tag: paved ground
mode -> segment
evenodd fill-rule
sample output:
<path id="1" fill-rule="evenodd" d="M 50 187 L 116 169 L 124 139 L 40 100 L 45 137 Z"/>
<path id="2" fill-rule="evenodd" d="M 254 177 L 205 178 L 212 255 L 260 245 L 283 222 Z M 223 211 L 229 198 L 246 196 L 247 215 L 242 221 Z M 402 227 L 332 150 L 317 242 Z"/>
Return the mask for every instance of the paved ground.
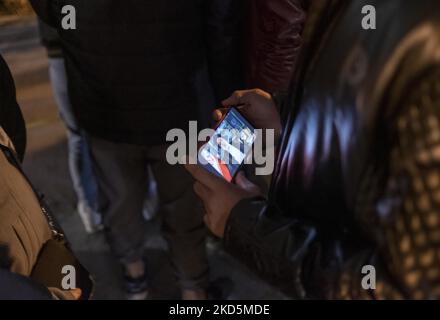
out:
<path id="1" fill-rule="evenodd" d="M 53 209 L 65 230 L 76 252 L 95 277 L 97 282 L 96 299 L 122 299 L 119 267 L 112 257 L 102 234 L 89 236 L 85 233 L 75 209 L 75 199 L 67 169 L 66 144 L 64 127 L 58 117 L 47 74 L 47 60 L 44 49 L 39 45 L 36 23 L 33 18 L 8 19 L 0 18 L 0 51 L 10 66 L 16 82 L 18 98 L 26 120 L 28 132 L 28 145 L 26 159 L 24 165 L 26 171 L 37 186 L 46 194 Z M 231 278 L 234 284 L 230 299 L 278 299 L 282 296 L 250 275 L 246 270 L 218 248 L 219 244 L 209 244 L 208 249 L 213 280 L 222 277 Z M 172 299 L 178 297 L 178 292 L 167 256 L 165 243 L 158 232 L 158 220 L 151 224 L 145 251 L 150 258 L 149 267 L 153 280 L 153 299 Z"/>

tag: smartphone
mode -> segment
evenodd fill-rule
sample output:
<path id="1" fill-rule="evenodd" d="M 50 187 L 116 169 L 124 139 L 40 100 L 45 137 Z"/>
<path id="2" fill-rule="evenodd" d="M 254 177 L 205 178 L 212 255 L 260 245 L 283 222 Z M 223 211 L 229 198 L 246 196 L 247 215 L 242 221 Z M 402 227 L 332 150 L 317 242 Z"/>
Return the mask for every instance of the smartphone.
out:
<path id="1" fill-rule="evenodd" d="M 253 145 L 256 139 L 256 130 L 242 115 L 236 107 L 232 107 L 224 116 L 216 128 L 214 134 L 210 137 L 209 142 L 202 147 L 199 151 L 198 159 L 198 163 L 211 173 L 223 178 L 228 182 L 232 182 L 241 167 L 252 150 Z"/>

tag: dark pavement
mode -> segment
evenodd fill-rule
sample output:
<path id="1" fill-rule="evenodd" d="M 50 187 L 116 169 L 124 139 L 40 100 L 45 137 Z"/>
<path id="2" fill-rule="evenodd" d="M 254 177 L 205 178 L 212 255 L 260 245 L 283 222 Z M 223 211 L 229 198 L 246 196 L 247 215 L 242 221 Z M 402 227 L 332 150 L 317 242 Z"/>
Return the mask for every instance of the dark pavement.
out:
<path id="1" fill-rule="evenodd" d="M 76 210 L 76 202 L 67 168 L 67 151 L 64 127 L 58 116 L 48 77 L 46 52 L 39 43 L 36 21 L 31 17 L 23 17 L 18 19 L 0 18 L 0 52 L 8 62 L 16 82 L 18 98 L 26 120 L 28 133 L 28 146 L 24 166 L 31 179 L 38 188 L 45 193 L 53 210 L 56 214 L 78 256 L 95 277 L 97 284 L 95 299 L 124 299 L 120 281 L 121 271 L 118 265 L 111 255 L 103 235 L 86 235 Z M 208 248 L 212 279 L 228 278 L 233 280 L 233 289 L 229 299 L 280 299 L 281 295 L 252 276 L 247 270 L 218 248 L 220 244 L 209 241 Z M 145 246 L 147 257 L 149 257 L 149 272 L 152 278 L 152 299 L 172 299 L 180 297 L 167 255 L 165 242 L 160 235 L 158 218 L 151 225 Z"/>

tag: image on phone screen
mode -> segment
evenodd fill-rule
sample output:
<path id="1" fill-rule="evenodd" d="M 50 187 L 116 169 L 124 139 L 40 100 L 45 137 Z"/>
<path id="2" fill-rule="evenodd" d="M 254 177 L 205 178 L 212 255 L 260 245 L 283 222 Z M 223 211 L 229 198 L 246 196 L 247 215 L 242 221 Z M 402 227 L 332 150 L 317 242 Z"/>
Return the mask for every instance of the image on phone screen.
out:
<path id="1" fill-rule="evenodd" d="M 256 133 L 254 128 L 239 112 L 236 108 L 232 108 L 224 117 L 207 144 L 204 145 L 199 151 L 199 164 L 212 173 L 223 178 L 229 182 L 231 182 L 251 151 L 256 138 Z"/>

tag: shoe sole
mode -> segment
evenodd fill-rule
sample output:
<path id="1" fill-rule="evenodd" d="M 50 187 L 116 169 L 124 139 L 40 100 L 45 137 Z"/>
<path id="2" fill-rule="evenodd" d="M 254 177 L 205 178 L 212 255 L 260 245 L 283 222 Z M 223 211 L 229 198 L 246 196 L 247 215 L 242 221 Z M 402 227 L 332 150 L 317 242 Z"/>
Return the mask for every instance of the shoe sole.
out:
<path id="1" fill-rule="evenodd" d="M 143 292 L 134 294 L 127 294 L 127 300 L 136 301 L 145 300 L 147 299 L 149 295 L 149 291 L 147 291 Z"/>

